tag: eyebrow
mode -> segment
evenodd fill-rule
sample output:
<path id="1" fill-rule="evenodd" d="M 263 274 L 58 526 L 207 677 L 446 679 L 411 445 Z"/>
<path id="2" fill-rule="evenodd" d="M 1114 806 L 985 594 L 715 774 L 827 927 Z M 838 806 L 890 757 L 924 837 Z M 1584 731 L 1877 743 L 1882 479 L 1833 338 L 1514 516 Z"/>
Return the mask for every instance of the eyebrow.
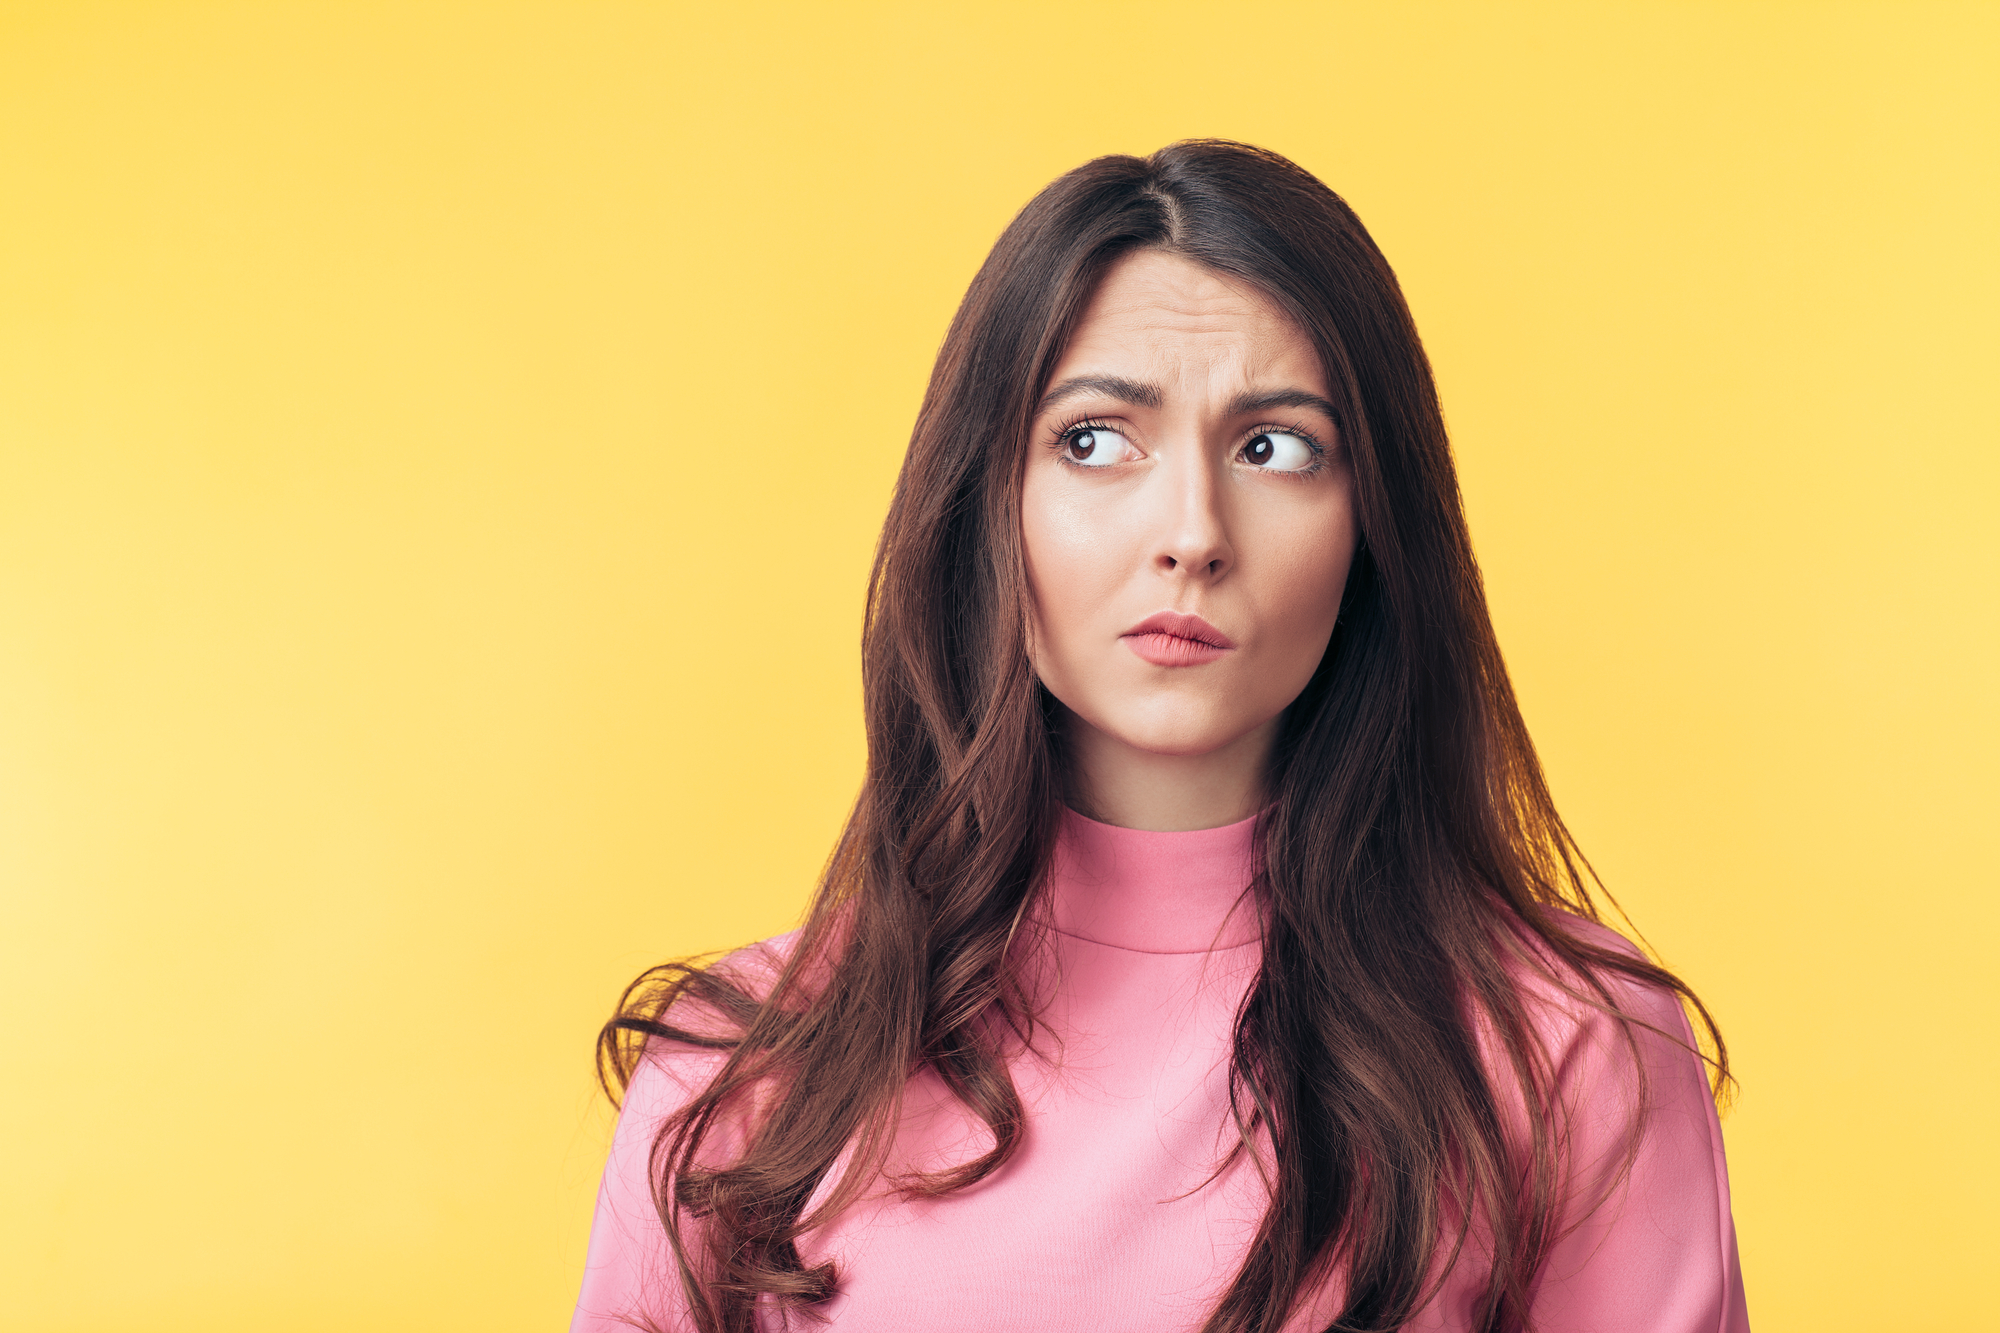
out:
<path id="1" fill-rule="evenodd" d="M 1037 414 L 1046 412 L 1065 401 L 1090 393 L 1101 393 L 1130 405 L 1156 410 L 1164 404 L 1165 393 L 1156 385 L 1114 376 L 1080 376 L 1065 380 L 1050 389 L 1037 406 Z M 1232 401 L 1228 409 L 1229 415 L 1238 416 L 1283 407 L 1304 408 L 1318 411 L 1336 423 L 1340 416 L 1333 403 L 1321 396 L 1296 389 L 1245 392 Z"/>
<path id="2" fill-rule="evenodd" d="M 1230 405 L 1230 415 L 1242 415 L 1284 407 L 1305 408 L 1320 412 L 1330 421 L 1338 423 L 1341 418 L 1333 403 L 1321 396 L 1300 390 L 1290 389 L 1246 393 L 1236 398 Z"/>
<path id="3" fill-rule="evenodd" d="M 1055 386 L 1044 396 L 1037 408 L 1037 413 L 1045 412 L 1064 401 L 1088 393 L 1102 393 L 1131 405 L 1157 410 L 1164 403 L 1164 394 L 1158 386 L 1119 377 L 1105 376 L 1082 376 L 1066 380 Z"/>

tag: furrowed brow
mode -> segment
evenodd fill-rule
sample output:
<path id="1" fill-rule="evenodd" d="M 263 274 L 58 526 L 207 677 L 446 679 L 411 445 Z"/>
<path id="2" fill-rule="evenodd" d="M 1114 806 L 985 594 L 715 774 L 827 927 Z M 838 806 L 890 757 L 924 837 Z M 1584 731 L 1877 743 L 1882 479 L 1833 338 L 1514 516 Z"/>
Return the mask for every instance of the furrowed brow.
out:
<path id="1" fill-rule="evenodd" d="M 1309 409 L 1322 413 L 1331 421 L 1338 423 L 1341 416 L 1332 402 L 1318 395 L 1299 390 L 1275 390 L 1269 391 L 1244 393 L 1230 404 L 1230 415 L 1243 415 L 1287 407 Z"/>
<path id="2" fill-rule="evenodd" d="M 1156 410 L 1164 403 L 1164 394 L 1158 386 L 1113 376 L 1082 376 L 1065 380 L 1052 388 L 1038 404 L 1037 413 L 1045 412 L 1065 401 L 1089 393 L 1101 393 L 1131 405 Z"/>

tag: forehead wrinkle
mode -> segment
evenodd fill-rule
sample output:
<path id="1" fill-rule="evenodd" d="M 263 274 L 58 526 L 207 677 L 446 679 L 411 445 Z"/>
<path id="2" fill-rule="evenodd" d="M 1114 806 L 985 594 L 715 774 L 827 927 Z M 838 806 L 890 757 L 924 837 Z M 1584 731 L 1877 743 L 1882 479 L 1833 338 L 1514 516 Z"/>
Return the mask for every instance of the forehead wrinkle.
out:
<path id="1" fill-rule="evenodd" d="M 1138 270 L 1116 271 L 1097 290 L 1082 320 L 1085 327 L 1112 325 L 1134 332 L 1148 330 L 1200 335 L 1238 332 L 1247 324 L 1264 323 L 1277 313 L 1257 294 L 1240 290 L 1199 268 L 1187 273 L 1177 264 L 1163 273 L 1149 265 Z"/>
<path id="2" fill-rule="evenodd" d="M 1244 401 L 1276 391 L 1295 395 L 1286 402 L 1268 406 L 1318 406 L 1326 400 L 1306 391 L 1322 388 L 1317 357 L 1299 347 L 1298 329 L 1264 295 L 1183 260 L 1151 255 L 1128 260 L 1110 275 L 1089 306 L 1058 372 L 1063 378 L 1042 398 L 1038 411 L 1091 389 L 1147 410 L 1190 408 L 1204 414 L 1244 411 Z"/>
<path id="3" fill-rule="evenodd" d="M 1268 298 L 1251 286 L 1183 256 L 1141 250 L 1116 267 L 1107 287 L 1116 284 L 1132 288 L 1136 303 L 1192 314 L 1208 314 L 1223 308 L 1240 314 L 1269 305 Z"/>

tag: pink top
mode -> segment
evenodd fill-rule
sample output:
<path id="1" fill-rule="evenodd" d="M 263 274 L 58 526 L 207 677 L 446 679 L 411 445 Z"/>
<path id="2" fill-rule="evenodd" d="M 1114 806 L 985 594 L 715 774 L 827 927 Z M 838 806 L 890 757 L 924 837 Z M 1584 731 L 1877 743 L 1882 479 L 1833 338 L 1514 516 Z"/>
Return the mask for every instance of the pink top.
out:
<path id="1" fill-rule="evenodd" d="M 819 1309 L 836 1329 L 922 1333 L 944 1328 L 1153 1333 L 1197 1329 L 1241 1263 L 1269 1197 L 1247 1158 L 1210 1178 L 1236 1136 L 1228 1107 L 1228 1053 L 1234 1013 L 1258 966 L 1258 919 L 1247 895 L 1253 821 L 1198 832 L 1158 833 L 1118 828 L 1067 815 L 1049 887 L 1053 980 L 1046 1022 L 1060 1044 L 1053 1059 L 1022 1053 L 1011 1066 L 1030 1119 L 1018 1155 L 978 1186 L 931 1201 L 909 1201 L 885 1192 L 852 1208 L 800 1245 L 806 1263 L 834 1260 L 839 1294 Z M 1748 1333 L 1718 1118 L 1699 1062 L 1674 1042 L 1641 1034 L 1654 1106 L 1629 1180 L 1588 1216 L 1572 1218 L 1536 1289 L 1537 1333 Z M 711 1076 L 721 1056 L 654 1047 L 632 1083 L 603 1178 L 573 1333 L 624 1333 L 646 1318 L 665 1330 L 690 1326 L 645 1182 L 648 1149 L 658 1122 Z M 1609 1019 L 1529 984 L 1564 1097 L 1578 1108 L 1571 1158 L 1586 1197 L 1592 1170 L 1610 1170 L 1633 1104 L 1631 1058 Z M 963 1160 L 990 1139 L 926 1074 L 910 1087 L 894 1157 L 927 1168 Z M 1482 1275 L 1464 1263 L 1409 1329 L 1467 1331 Z M 1673 997 L 1633 988 L 1624 1003 L 1655 1026 L 1689 1036 L 1688 1022 Z M 1319 1329 L 1338 1309 L 1332 1290 L 1292 1322 Z"/>

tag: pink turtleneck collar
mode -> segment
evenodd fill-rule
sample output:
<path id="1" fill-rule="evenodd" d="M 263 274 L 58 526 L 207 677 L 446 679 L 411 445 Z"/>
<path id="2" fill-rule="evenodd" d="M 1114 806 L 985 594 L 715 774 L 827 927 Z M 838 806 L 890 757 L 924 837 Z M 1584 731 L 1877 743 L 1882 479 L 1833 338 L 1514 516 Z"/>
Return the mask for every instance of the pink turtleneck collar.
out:
<path id="1" fill-rule="evenodd" d="M 1050 877 L 1049 907 L 1056 931 L 1100 944 L 1146 953 L 1195 953 L 1256 943 L 1261 933 L 1254 896 L 1246 892 L 1253 878 L 1255 816 L 1224 827 L 1184 832 L 1139 831 L 1101 823 L 1065 809 Z"/>

